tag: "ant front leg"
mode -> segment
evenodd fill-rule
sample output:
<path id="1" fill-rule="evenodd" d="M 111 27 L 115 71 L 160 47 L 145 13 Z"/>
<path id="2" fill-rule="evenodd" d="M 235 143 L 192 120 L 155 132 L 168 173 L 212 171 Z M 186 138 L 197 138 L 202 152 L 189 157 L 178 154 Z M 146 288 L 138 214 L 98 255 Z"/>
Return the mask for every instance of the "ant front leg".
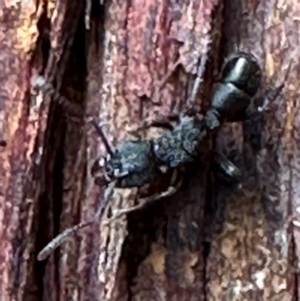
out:
<path id="1" fill-rule="evenodd" d="M 111 200 L 115 183 L 111 183 L 108 187 L 107 191 L 104 198 L 104 205 L 100 206 L 93 219 L 89 220 L 85 222 L 82 222 L 72 227 L 68 228 L 53 239 L 38 253 L 37 259 L 38 261 L 42 261 L 44 260 L 56 249 L 66 240 L 66 238 L 77 233 L 80 230 L 84 228 L 93 224 L 94 222 L 101 221 L 102 217 L 107 214 L 108 209 L 109 207 L 108 205 Z"/>
<path id="2" fill-rule="evenodd" d="M 141 209 L 148 205 L 149 205 L 155 202 L 164 198 L 169 197 L 176 193 L 181 188 L 182 184 L 182 178 L 178 175 L 178 171 L 175 169 L 172 174 L 170 185 L 166 191 L 156 193 L 147 197 L 143 198 L 140 199 L 138 205 L 128 208 L 118 210 L 116 214 L 109 219 L 108 218 L 107 223 L 110 223 L 114 221 L 124 215 Z"/>

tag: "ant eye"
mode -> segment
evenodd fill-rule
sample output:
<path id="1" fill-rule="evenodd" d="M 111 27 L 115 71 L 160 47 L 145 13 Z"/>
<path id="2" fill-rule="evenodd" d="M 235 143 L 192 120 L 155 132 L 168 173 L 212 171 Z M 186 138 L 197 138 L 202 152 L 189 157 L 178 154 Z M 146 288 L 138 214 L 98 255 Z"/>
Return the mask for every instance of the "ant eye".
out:
<path id="1" fill-rule="evenodd" d="M 106 172 L 111 178 L 113 176 L 114 172 L 114 167 L 113 169 L 111 165 L 107 165 L 106 168 Z"/>
<path id="2" fill-rule="evenodd" d="M 98 163 L 99 167 L 104 167 L 107 161 L 108 159 L 109 161 L 109 158 L 105 159 L 106 158 L 102 157 L 98 160 Z"/>

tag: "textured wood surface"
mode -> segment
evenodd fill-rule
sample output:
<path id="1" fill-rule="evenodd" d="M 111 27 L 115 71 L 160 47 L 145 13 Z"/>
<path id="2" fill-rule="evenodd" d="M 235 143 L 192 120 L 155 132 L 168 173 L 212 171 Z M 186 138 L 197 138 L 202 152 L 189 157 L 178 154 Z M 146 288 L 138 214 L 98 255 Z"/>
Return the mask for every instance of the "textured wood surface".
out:
<path id="1" fill-rule="evenodd" d="M 299 164 L 298 68 L 300 56 L 299 47 L 299 3 L 294 0 L 274 1 L 218 0 L 175 0 L 92 1 L 88 2 L 62 0 L 54 2 L 7 1 L 1 4 L 0 62 L 2 69 L 0 92 L 0 139 L 7 140 L 7 146 L 0 149 L 0 279 L 0 301 L 13 300 L 95 300 L 146 301 L 171 300 L 191 301 L 226 300 L 298 300 L 299 216 Z M 87 115 L 99 118 L 112 145 L 129 137 L 129 129 L 136 128 L 146 119 L 177 113 L 191 107 L 203 112 L 207 109 L 212 86 L 225 57 L 236 49 L 251 51 L 258 59 L 264 73 L 264 87 L 274 87 L 282 82 L 289 63 L 293 61 L 284 91 L 266 113 L 263 133 L 264 148 L 257 157 L 251 156 L 242 128 L 247 129 L 247 124 L 227 124 L 219 134 L 217 148 L 225 151 L 243 171 L 242 187 L 236 191 L 222 185 L 215 188 L 214 195 L 219 204 L 216 227 L 211 227 L 212 216 L 205 211 L 213 196 L 208 185 L 209 169 L 199 161 L 189 166 L 182 189 L 172 197 L 115 221 L 111 225 L 96 223 L 73 236 L 45 261 L 36 261 L 37 253 L 56 235 L 70 226 L 92 218 L 103 200 L 104 188 L 95 184 L 90 172 L 94 160 L 106 152 L 94 129 L 80 121 L 67 118 L 60 107 L 41 94 L 33 94 L 30 87 L 30 76 L 42 73 L 61 94 L 82 107 L 82 118 Z M 138 201 L 137 189 L 114 190 L 111 211 L 132 206 Z M 211 248 L 207 257 L 204 239 L 211 241 Z"/>

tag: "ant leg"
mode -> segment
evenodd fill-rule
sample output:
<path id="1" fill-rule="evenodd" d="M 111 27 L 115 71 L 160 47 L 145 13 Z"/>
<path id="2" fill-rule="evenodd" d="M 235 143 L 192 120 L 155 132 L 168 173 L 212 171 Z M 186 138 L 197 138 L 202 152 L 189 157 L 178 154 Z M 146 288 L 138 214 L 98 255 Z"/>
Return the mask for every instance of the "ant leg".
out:
<path id="1" fill-rule="evenodd" d="M 205 217 L 204 221 L 205 225 L 204 230 L 204 237 L 203 241 L 204 253 L 206 257 L 208 256 L 211 248 L 211 245 L 216 229 L 217 222 L 223 220 L 224 207 L 226 204 L 224 201 L 234 190 L 242 188 L 242 174 L 240 170 L 223 154 L 219 152 L 214 152 L 213 162 L 213 170 L 208 173 L 208 184 L 207 186 L 208 196 L 207 200 L 205 204 Z M 221 186 L 222 193 L 221 196 L 218 192 L 220 189 Z"/>
<path id="2" fill-rule="evenodd" d="M 172 176 L 171 185 L 166 191 L 159 193 L 157 193 L 148 197 L 140 199 L 140 203 L 137 205 L 129 208 L 117 210 L 119 211 L 112 217 L 108 220 L 107 219 L 107 223 L 110 223 L 115 220 L 121 217 L 121 216 L 140 209 L 147 205 L 151 203 L 153 203 L 160 199 L 168 197 L 176 193 L 180 188 L 182 184 L 182 179 L 179 180 L 177 184 L 174 185 L 175 180 L 176 182 L 177 176 L 177 171 L 175 170 Z"/>
<path id="3" fill-rule="evenodd" d="M 181 183 L 180 183 L 175 187 L 172 186 L 168 188 L 168 190 L 161 193 L 158 193 L 146 198 L 140 199 L 140 204 L 137 205 L 129 208 L 117 210 L 119 211 L 112 217 L 108 220 L 108 223 L 110 223 L 115 220 L 121 217 L 121 216 L 137 210 L 141 209 L 148 204 L 156 201 L 162 198 L 168 197 L 172 195 L 176 192 L 177 192 L 180 187 Z"/>
<path id="4" fill-rule="evenodd" d="M 205 118 L 206 124 L 209 130 L 213 131 L 217 131 L 221 126 L 220 117 L 218 112 L 214 108 L 210 108 L 205 115 Z"/>
<path id="5" fill-rule="evenodd" d="M 92 220 L 85 222 L 80 223 L 77 225 L 73 227 L 67 229 L 58 235 L 47 244 L 39 253 L 37 257 L 37 261 L 42 261 L 46 259 L 49 255 L 64 242 L 67 237 L 76 233 L 81 229 L 86 227 L 94 223 L 99 214 L 96 214 L 94 218 Z M 106 209 L 105 207 L 104 210 Z"/>
<path id="6" fill-rule="evenodd" d="M 133 135 L 139 138 L 140 139 L 142 139 L 141 135 L 140 137 L 140 132 L 144 132 L 142 133 L 146 132 L 144 131 L 152 127 L 165 129 L 169 131 L 171 131 L 175 128 L 174 127 L 172 124 L 173 121 L 178 122 L 179 122 L 179 116 L 177 115 L 169 115 L 171 116 L 156 119 L 154 120 L 147 120 L 143 121 L 142 126 L 141 126 L 137 128 L 130 128 L 126 131 Z"/>
<path id="7" fill-rule="evenodd" d="M 144 131 L 152 127 L 162 128 L 171 131 L 173 130 L 173 128 L 172 124 L 167 121 L 161 120 L 156 120 L 152 121 L 153 120 L 149 121 L 144 121 L 142 126 L 137 128 L 129 129 L 128 132 L 135 135 L 138 135 L 139 132 Z"/>
<path id="8" fill-rule="evenodd" d="M 166 117 L 164 116 L 160 116 L 156 119 L 145 120 L 143 117 L 143 103 L 145 100 L 145 98 L 142 98 L 141 100 L 140 113 L 140 117 L 142 121 L 143 119 L 142 126 L 137 129 L 131 130 L 128 131 L 131 132 L 135 132 L 147 129 L 151 127 L 158 127 L 170 130 L 171 131 L 173 130 L 173 126 L 170 124 L 173 122 L 179 122 L 180 120 L 179 114 L 171 114 Z M 161 103 L 153 101 L 151 102 L 155 105 L 161 106 Z"/>
<path id="9" fill-rule="evenodd" d="M 153 120 L 150 122 L 148 127 L 154 127 L 166 129 L 170 131 L 172 131 L 174 128 L 173 124 L 172 126 L 172 122 L 180 123 L 180 116 L 177 114 L 170 114 L 170 115 L 166 117 L 160 118 Z"/>
<path id="10" fill-rule="evenodd" d="M 75 234 L 77 232 L 81 229 L 86 227 L 94 223 L 97 219 L 101 219 L 103 215 L 104 215 L 108 208 L 108 204 L 111 198 L 113 190 L 115 183 L 111 183 L 108 187 L 108 188 L 105 194 L 105 201 L 103 205 L 99 207 L 99 208 L 93 219 L 86 222 L 82 222 L 72 227 L 67 229 L 58 235 L 47 244 L 39 253 L 37 257 L 37 261 L 42 261 L 46 259 L 49 255 L 65 241 L 65 239 L 71 235 Z"/>
<path id="11" fill-rule="evenodd" d="M 241 172 L 225 155 L 219 152 L 215 152 L 214 157 L 214 162 L 219 170 L 228 178 L 230 179 L 237 180 L 241 177 Z"/>
<path id="12" fill-rule="evenodd" d="M 291 62 L 287 69 L 285 77 L 282 83 L 278 86 L 270 90 L 262 97 L 263 99 L 262 105 L 257 108 L 253 105 L 248 108 L 246 112 L 246 117 L 243 123 L 244 141 L 248 142 L 254 154 L 258 153 L 262 149 L 263 145 L 262 140 L 262 136 L 264 123 L 263 112 L 267 109 L 269 105 L 275 101 L 284 88 L 291 66 Z"/>
<path id="13" fill-rule="evenodd" d="M 263 112 L 271 102 L 275 101 L 279 94 L 283 90 L 283 84 L 267 93 L 264 99 L 264 104 L 257 109 L 252 106 L 247 109 L 245 121 L 244 119 L 243 124 L 244 141 L 249 143 L 249 145 L 254 153 L 257 154 L 263 147 L 262 138 L 264 123 L 264 116 Z"/>
<path id="14" fill-rule="evenodd" d="M 39 261 L 42 261 L 48 257 L 56 248 L 58 248 L 67 237 L 74 234 L 75 233 L 79 230 L 93 223 L 94 222 L 94 218 L 93 220 L 86 222 L 81 223 L 71 228 L 69 228 L 67 229 L 57 236 L 46 245 L 39 253 L 37 257 L 38 262 Z"/>

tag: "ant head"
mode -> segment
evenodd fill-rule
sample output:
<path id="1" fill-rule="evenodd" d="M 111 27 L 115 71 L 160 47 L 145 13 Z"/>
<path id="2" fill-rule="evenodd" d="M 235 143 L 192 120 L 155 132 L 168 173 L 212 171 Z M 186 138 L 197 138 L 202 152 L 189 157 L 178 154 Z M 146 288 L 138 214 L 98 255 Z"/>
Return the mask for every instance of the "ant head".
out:
<path id="1" fill-rule="evenodd" d="M 123 188 L 139 187 L 149 182 L 153 179 L 155 171 L 155 164 L 154 155 L 152 149 L 152 145 L 150 141 L 144 140 L 137 141 L 131 140 L 126 140 L 119 144 L 112 155 L 107 156 L 104 169 L 107 176 L 111 179 L 117 181 L 116 186 Z"/>
<path id="2" fill-rule="evenodd" d="M 139 141 L 126 140 L 118 145 L 113 149 L 110 145 L 102 129 L 98 124 L 94 118 L 88 121 L 95 127 L 105 146 L 107 152 L 107 156 L 96 160 L 92 168 L 92 174 L 102 183 L 108 184 L 112 181 L 116 181 L 116 187 L 123 188 L 139 187 L 151 181 L 155 173 L 155 164 L 154 155 L 152 149 L 152 145 L 150 141 L 139 140 Z"/>

